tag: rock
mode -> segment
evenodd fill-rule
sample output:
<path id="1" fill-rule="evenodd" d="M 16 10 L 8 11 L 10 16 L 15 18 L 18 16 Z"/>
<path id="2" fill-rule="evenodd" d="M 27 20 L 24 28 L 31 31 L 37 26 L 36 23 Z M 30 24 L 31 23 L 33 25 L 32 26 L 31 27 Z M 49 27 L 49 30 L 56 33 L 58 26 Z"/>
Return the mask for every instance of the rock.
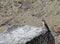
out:
<path id="1" fill-rule="evenodd" d="M 48 39 L 49 33 L 47 29 L 43 27 L 36 27 L 28 25 L 13 25 L 7 29 L 8 30 L 3 33 L 0 33 L 0 44 L 46 44 L 44 43 L 48 44 Z"/>
<path id="2" fill-rule="evenodd" d="M 58 37 L 60 35 L 60 31 L 58 31 L 56 33 Z"/>

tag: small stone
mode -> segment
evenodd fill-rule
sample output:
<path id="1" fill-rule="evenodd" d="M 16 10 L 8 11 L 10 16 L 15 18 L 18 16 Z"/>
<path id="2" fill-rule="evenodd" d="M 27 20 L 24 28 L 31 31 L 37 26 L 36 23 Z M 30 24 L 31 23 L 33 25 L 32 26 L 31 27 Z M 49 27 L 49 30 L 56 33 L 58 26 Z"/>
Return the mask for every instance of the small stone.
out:
<path id="1" fill-rule="evenodd" d="M 58 37 L 60 35 L 60 31 L 58 31 L 56 33 Z"/>

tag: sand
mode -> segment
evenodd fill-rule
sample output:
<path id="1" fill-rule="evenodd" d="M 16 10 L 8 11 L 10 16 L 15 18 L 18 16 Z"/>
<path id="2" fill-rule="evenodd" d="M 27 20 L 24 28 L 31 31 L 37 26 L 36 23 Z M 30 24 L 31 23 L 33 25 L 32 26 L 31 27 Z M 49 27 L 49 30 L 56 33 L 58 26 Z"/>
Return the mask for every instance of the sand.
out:
<path id="1" fill-rule="evenodd" d="M 8 22 L 4 25 L 0 26 L 0 32 L 2 32 L 6 29 L 11 25 L 16 24 L 25 24 L 28 25 L 26 24 L 31 25 L 39 27 L 42 26 L 42 21 L 40 20 L 44 19 L 47 23 L 53 35 L 54 35 L 55 41 L 56 44 L 60 44 L 60 1 L 58 0 L 0 0 L 0 25 L 7 21 L 10 21 Z M 10 20 L 11 19 L 13 20 Z"/>

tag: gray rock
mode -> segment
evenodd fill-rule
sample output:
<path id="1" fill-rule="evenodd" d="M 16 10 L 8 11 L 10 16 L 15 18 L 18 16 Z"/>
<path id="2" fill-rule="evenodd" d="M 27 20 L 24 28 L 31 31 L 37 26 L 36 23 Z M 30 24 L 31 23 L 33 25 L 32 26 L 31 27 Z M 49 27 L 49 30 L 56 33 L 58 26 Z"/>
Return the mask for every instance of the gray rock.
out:
<path id="1" fill-rule="evenodd" d="M 28 25 L 14 25 L 10 27 L 9 27 L 6 32 L 2 33 L 0 33 L 0 44 L 48 44 L 48 39 L 49 33 L 46 27 L 36 27 Z"/>

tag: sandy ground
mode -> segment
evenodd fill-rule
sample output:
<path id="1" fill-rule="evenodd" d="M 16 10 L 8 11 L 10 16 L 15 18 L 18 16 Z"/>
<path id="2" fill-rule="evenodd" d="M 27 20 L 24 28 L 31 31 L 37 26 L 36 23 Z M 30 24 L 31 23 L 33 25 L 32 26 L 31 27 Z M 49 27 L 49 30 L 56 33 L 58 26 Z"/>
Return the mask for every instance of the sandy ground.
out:
<path id="1" fill-rule="evenodd" d="M 56 44 L 60 44 L 60 0 L 0 0 L 0 32 L 2 32 L 10 26 L 10 25 L 15 24 L 26 24 L 40 27 L 42 24 L 42 23 L 41 19 L 45 19 L 45 20 L 47 23 L 53 35 L 54 35 L 55 41 Z M 10 19 L 11 19 L 11 20 L 10 21 Z M 7 21 L 7 22 L 6 23 L 6 21 Z M 4 24 L 4 22 L 5 22 L 5 23 Z"/>

